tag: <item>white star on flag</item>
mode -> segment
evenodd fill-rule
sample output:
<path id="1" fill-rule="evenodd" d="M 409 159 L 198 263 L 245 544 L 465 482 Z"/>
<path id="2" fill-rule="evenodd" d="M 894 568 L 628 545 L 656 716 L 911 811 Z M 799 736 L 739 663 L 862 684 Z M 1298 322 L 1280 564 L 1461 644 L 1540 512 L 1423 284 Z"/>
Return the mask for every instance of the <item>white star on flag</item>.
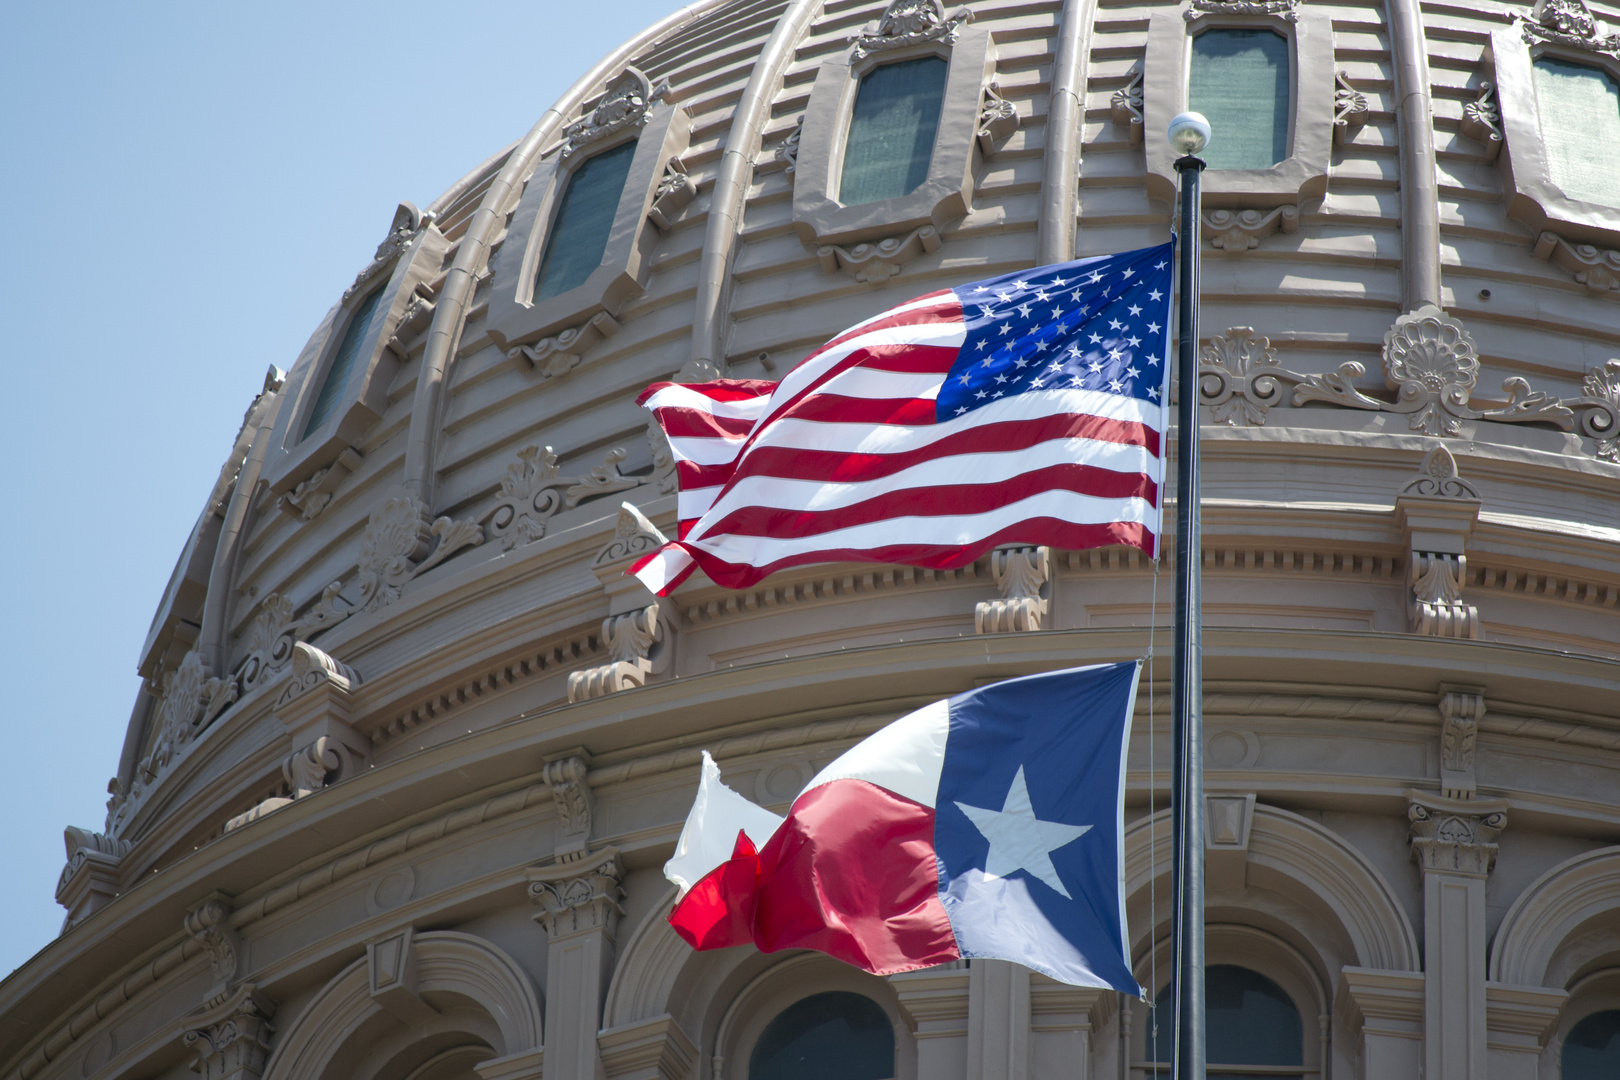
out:
<path id="1" fill-rule="evenodd" d="M 1060 879 L 1050 857 L 1051 852 L 1076 840 L 1091 829 L 1091 825 L 1077 826 L 1039 820 L 1033 810 L 1024 775 L 1024 768 L 1020 764 L 1000 811 L 969 806 L 960 802 L 955 803 L 990 843 L 985 869 L 986 878 L 1004 878 L 1022 869 L 1039 878 L 1064 897 L 1073 898 Z"/>

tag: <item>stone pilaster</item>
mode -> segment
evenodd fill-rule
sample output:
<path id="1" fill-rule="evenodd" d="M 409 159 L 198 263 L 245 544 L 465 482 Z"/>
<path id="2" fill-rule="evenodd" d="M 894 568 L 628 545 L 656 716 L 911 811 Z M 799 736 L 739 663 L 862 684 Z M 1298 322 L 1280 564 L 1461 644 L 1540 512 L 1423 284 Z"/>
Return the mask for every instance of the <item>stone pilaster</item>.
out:
<path id="1" fill-rule="evenodd" d="M 975 959 L 969 967 L 969 1002 L 966 1080 L 1030 1080 L 1031 973 L 1028 969 L 1008 961 Z"/>
<path id="2" fill-rule="evenodd" d="M 685 1080 L 697 1059 L 697 1048 L 679 1025 L 667 1013 L 653 1019 L 604 1031 L 597 1036 L 606 1080 Z"/>
<path id="3" fill-rule="evenodd" d="M 1488 1032 L 1488 1074 L 1491 1080 L 1537 1080 L 1541 1076 L 1540 1059 L 1548 1040 L 1556 1030 L 1562 1009 L 1569 996 L 1565 990 L 1531 986 L 1515 986 L 1492 982 L 1486 985 Z"/>
<path id="4" fill-rule="evenodd" d="M 1350 1046 L 1339 1049 L 1338 1055 L 1351 1065 L 1353 1076 L 1375 1080 L 1419 1080 L 1423 1075 L 1425 981 L 1423 973 L 1346 967 L 1342 969 L 1334 1001 Z"/>
<path id="5" fill-rule="evenodd" d="M 602 1006 L 613 959 L 614 937 L 623 908 L 619 905 L 621 869 L 617 848 L 607 848 L 577 859 L 529 869 L 529 895 L 538 909 L 533 917 L 547 933 L 548 943 L 546 1013 L 545 1073 L 547 1080 L 596 1080 L 599 1067 L 598 1035 Z"/>
<path id="6" fill-rule="evenodd" d="M 216 1005 L 188 1018 L 182 1042 L 198 1056 L 191 1068 L 204 1080 L 260 1080 L 269 1054 L 275 1004 L 251 983 L 244 983 L 238 990 Z"/>
<path id="7" fill-rule="evenodd" d="M 968 1055 L 969 975 L 965 961 L 956 961 L 950 964 L 889 976 L 888 980 L 895 990 L 901 1007 L 913 1024 L 918 1056 L 918 1076 L 939 1080 L 965 1080 Z"/>
<path id="8" fill-rule="evenodd" d="M 1497 853 L 1496 837 L 1506 825 L 1505 801 L 1462 799 L 1409 792 L 1410 849 L 1421 870 L 1424 890 L 1425 1044 L 1425 1080 L 1469 1080 L 1486 1075 L 1487 1028 L 1486 999 L 1487 934 L 1484 887 Z"/>
<path id="9" fill-rule="evenodd" d="M 1098 1060 L 1098 1033 L 1111 1018 L 1118 995 L 1114 990 L 1064 985 L 1040 974 L 1030 974 L 1030 1018 L 1033 1076 L 1069 1077 L 1075 1080 L 1094 1080 L 1105 1075 Z"/>

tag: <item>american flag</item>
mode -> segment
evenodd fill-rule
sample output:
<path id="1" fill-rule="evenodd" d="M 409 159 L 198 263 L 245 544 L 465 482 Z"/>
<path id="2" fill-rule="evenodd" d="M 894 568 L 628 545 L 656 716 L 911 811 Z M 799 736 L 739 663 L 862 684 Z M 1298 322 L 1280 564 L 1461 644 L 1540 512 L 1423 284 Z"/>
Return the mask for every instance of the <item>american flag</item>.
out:
<path id="1" fill-rule="evenodd" d="M 856 325 L 811 354 L 781 381 L 723 380 L 702 384 L 654 383 L 637 400 L 656 415 L 673 449 L 679 483 L 677 539 L 637 562 L 630 570 L 658 595 L 668 594 L 698 567 L 723 587 L 744 588 L 785 567 L 825 561 L 864 561 L 947 568 L 968 564 L 998 544 L 1021 543 L 1075 550 L 1118 543 L 1154 552 L 1161 523 L 1162 438 L 1166 415 L 1172 248 L 1169 244 L 1006 275 L 919 297 Z"/>

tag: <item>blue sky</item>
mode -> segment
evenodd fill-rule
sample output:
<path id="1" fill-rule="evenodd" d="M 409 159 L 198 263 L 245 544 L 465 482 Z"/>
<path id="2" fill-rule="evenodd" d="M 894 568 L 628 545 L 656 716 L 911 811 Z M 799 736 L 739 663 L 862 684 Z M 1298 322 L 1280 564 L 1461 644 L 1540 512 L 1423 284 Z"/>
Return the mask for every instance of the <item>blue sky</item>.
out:
<path id="1" fill-rule="evenodd" d="M 682 5 L 676 0 L 615 0 L 610 7 L 558 3 L 279 2 L 274 4 L 91 3 L 14 6 L 0 35 L 0 196 L 13 240 L 0 268 L 0 508 L 0 683 L 5 693 L 0 729 L 6 761 L 0 796 L 0 978 L 54 938 L 64 914 L 53 900 L 66 824 L 102 828 L 107 777 L 114 775 L 135 691 L 137 654 L 170 571 L 269 364 L 286 369 L 324 313 L 369 258 L 402 198 L 422 206 L 489 155 L 521 136 L 584 70 L 627 36 Z"/>

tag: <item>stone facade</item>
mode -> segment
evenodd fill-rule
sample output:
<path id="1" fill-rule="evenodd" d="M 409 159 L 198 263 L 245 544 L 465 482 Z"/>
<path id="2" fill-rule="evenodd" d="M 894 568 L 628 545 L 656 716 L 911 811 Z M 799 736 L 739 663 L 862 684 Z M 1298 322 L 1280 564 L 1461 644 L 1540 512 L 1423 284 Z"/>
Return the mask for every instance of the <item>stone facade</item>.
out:
<path id="1" fill-rule="evenodd" d="M 814 954 L 692 953 L 663 921 L 675 894 L 662 877 L 708 747 L 741 792 L 779 811 L 823 763 L 907 709 L 993 679 L 1166 650 L 1172 574 L 1130 551 L 1007 550 L 952 572 L 850 564 L 801 568 L 733 593 L 696 578 L 659 602 L 621 571 L 676 521 L 670 451 L 633 399 L 653 379 L 776 378 L 837 330 L 916 294 L 1032 265 L 1164 241 L 1171 221 L 1160 127 L 1180 106 L 1176 56 L 1199 26 L 1266 27 L 1296 46 L 1292 156 L 1274 177 L 1211 173 L 1204 227 L 1204 550 L 1210 963 L 1248 966 L 1284 992 L 1303 1019 L 1302 1075 L 1340 1080 L 1554 1077 L 1571 1027 L 1620 1001 L 1620 634 L 1620 309 L 1614 306 L 1620 210 L 1562 198 L 1539 147 L 1529 63 L 1544 54 L 1615 67 L 1615 10 L 1553 0 L 1525 9 L 1281 0 L 1190 0 L 1180 6 L 1074 0 L 704 0 L 636 36 L 595 67 L 520 142 L 423 209 L 402 204 L 372 258 L 287 371 L 267 377 L 186 546 L 138 661 L 144 679 L 102 829 L 68 828 L 63 936 L 0 985 L 0 1079 L 95 1077 L 741 1080 L 766 1023 L 805 994 L 845 989 L 876 1001 L 895 1030 L 898 1078 L 1142 1077 L 1150 1019 L 1146 1005 L 979 961 L 878 979 Z M 951 71 L 926 195 L 848 214 L 826 190 L 849 81 L 885 57 L 944 57 Z M 1169 663 L 1144 677 L 1128 766 L 1127 881 L 1133 952 L 1150 995 L 1168 976 Z M 574 162 L 631 138 L 638 142 L 602 268 L 543 306 L 525 300 L 549 213 Z M 324 423 L 306 419 L 353 312 L 380 288 L 377 314 Z"/>

